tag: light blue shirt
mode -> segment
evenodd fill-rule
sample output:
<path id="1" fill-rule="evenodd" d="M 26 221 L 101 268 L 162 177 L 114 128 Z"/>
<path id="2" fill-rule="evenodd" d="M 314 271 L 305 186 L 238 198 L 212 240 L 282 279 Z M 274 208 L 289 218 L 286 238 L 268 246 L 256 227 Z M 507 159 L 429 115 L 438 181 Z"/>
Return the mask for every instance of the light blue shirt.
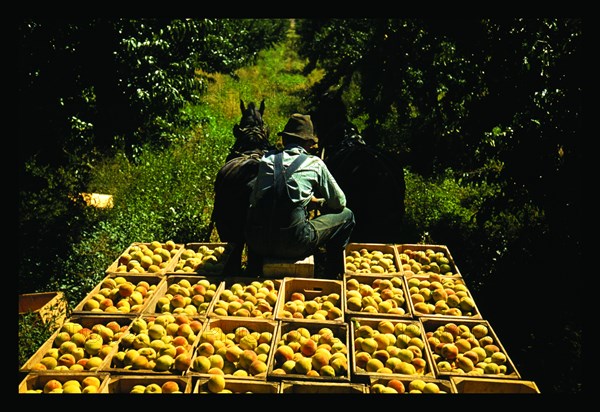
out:
<path id="1" fill-rule="evenodd" d="M 325 199 L 325 205 L 335 211 L 343 209 L 346 205 L 346 198 L 344 193 L 321 158 L 310 154 L 287 182 L 290 196 L 294 201 L 300 201 L 305 208 L 313 196 Z M 273 185 L 274 164 L 276 149 L 265 153 L 260 161 L 266 165 L 268 172 L 257 176 L 256 183 L 250 197 L 250 204 L 255 205 L 257 200 Z M 300 153 L 307 153 L 303 147 L 294 144 L 285 146 L 283 154 L 283 162 L 284 168 L 289 166 Z M 265 170 L 264 166 L 259 166 L 259 170 Z"/>

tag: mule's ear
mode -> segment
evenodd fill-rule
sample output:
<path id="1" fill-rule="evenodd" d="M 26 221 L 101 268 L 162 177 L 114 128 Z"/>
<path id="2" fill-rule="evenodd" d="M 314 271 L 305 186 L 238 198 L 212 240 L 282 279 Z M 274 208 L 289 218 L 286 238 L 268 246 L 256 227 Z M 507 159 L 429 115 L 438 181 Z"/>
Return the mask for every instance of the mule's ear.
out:
<path id="1" fill-rule="evenodd" d="M 242 99 L 240 99 L 240 109 L 243 114 L 246 110 L 245 105 Z"/>
<path id="2" fill-rule="evenodd" d="M 265 102 L 263 98 L 262 101 L 261 100 L 259 111 L 262 117 L 264 114 L 265 106 Z"/>

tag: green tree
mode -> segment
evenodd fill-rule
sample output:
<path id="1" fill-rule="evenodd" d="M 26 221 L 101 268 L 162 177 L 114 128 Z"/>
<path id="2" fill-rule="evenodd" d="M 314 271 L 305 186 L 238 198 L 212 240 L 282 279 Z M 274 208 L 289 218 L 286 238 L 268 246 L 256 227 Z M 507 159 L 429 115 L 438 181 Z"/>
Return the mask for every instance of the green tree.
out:
<path id="1" fill-rule="evenodd" d="M 93 169 L 104 157 L 123 152 L 133 161 L 139 160 L 144 144 L 163 149 L 187 136 L 180 131 L 200 120 L 181 114 L 187 104 L 200 102 L 208 80 L 206 73 L 217 70 L 229 73 L 254 61 L 259 51 L 284 38 L 289 22 L 285 20 L 255 19 L 111 19 L 95 18 L 61 19 L 24 19 L 18 26 L 19 42 L 19 94 L 18 151 L 20 259 L 22 272 L 32 274 L 32 284 L 49 269 L 47 259 L 57 271 L 64 258 L 63 248 L 78 241 L 80 228 L 98 221 L 102 216 L 86 214 L 72 200 L 87 187 Z M 98 187 L 106 193 L 111 193 L 112 187 Z M 19 277 L 20 282 L 28 277 Z"/>

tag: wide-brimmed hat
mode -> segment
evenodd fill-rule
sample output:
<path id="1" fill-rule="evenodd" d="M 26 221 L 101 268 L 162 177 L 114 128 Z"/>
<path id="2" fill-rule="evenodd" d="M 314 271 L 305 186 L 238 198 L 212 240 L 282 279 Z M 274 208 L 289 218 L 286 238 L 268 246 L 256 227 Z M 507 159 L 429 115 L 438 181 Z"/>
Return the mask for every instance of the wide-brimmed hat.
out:
<path id="1" fill-rule="evenodd" d="M 278 133 L 279 136 L 288 135 L 304 140 L 310 140 L 318 143 L 318 138 L 314 134 L 314 130 L 312 121 L 310 115 L 306 115 L 295 113 L 290 118 L 285 126 L 283 131 Z"/>

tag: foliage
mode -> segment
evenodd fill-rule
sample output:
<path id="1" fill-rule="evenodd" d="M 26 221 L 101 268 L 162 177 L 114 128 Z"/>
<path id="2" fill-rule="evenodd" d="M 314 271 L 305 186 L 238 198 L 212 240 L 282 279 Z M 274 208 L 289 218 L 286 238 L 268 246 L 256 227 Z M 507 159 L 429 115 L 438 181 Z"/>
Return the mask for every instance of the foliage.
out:
<path id="1" fill-rule="evenodd" d="M 306 112 L 328 92 L 339 95 L 368 143 L 401 154 L 406 169 L 406 217 L 399 237 L 402 241 L 447 244 L 488 319 L 501 330 L 512 329 L 521 340 L 508 337 L 503 342 L 526 377 L 546 366 L 536 351 L 550 341 L 547 357 L 557 358 L 566 351 L 574 357 L 561 371 L 560 383 L 541 375 L 538 383 L 548 391 L 579 392 L 581 323 L 574 308 L 566 308 L 550 318 L 543 298 L 556 283 L 556 256 L 571 256 L 575 273 L 581 257 L 579 188 L 582 85 L 580 81 L 582 27 L 580 19 L 523 18 L 507 19 L 379 19 L 184 19 L 133 19 L 25 20 L 20 27 L 19 212 L 19 291 L 62 290 L 73 306 L 105 275 L 104 270 L 131 242 L 174 239 L 177 243 L 216 240 L 210 229 L 214 177 L 233 141 L 232 128 L 239 119 L 239 101 L 266 101 L 265 119 L 274 141 L 292 112 Z M 497 310 L 498 295 L 508 282 L 517 282 L 523 290 L 538 290 L 539 298 L 525 307 L 525 297 L 515 296 L 509 307 Z M 87 208 L 77 194 L 81 192 L 111 193 L 115 200 L 113 209 Z M 23 345 L 36 345 L 46 336 L 31 328 L 24 331 Z M 516 322 L 526 309 L 534 322 Z M 550 336 L 558 328 L 569 332 L 569 336 Z M 540 286 L 539 275 L 550 278 Z"/>
<path id="2" fill-rule="evenodd" d="M 58 319 L 63 319 L 69 314 L 64 312 L 64 307 L 57 304 L 45 308 L 51 313 L 56 314 L 56 317 L 48 317 L 45 322 L 40 316 L 39 312 L 29 311 L 18 314 L 18 345 L 19 349 L 18 358 L 18 368 L 22 367 L 35 353 L 39 347 L 43 345 L 61 325 L 58 323 Z"/>

